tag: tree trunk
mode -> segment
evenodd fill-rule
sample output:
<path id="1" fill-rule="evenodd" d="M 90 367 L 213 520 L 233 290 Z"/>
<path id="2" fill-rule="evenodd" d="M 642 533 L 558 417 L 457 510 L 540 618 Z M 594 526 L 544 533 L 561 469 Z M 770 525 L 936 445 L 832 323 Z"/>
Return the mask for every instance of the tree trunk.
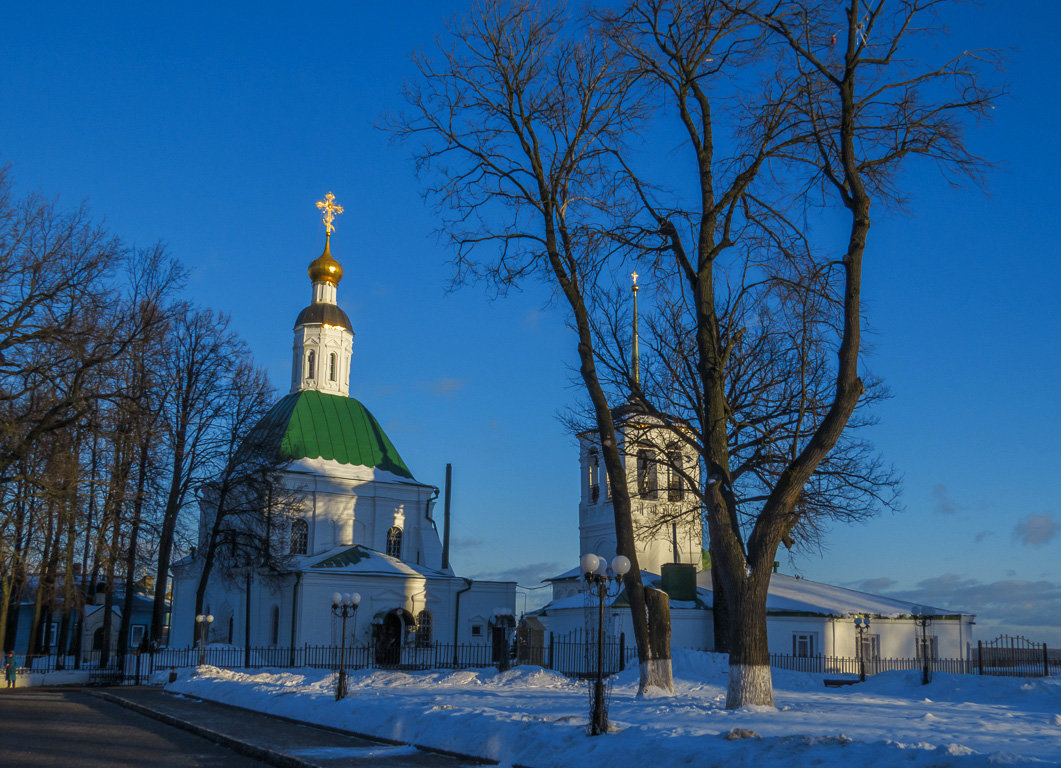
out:
<path id="1" fill-rule="evenodd" d="M 765 573 L 753 573 L 732 591 L 732 606 L 730 639 L 729 676 L 727 690 L 726 709 L 734 709 L 749 705 L 770 706 L 774 705 L 766 620 L 766 596 L 769 584 L 770 570 L 766 569 Z"/>
<path id="2" fill-rule="evenodd" d="M 178 515 L 183 502 L 183 493 L 184 481 L 183 474 L 185 433 L 183 429 L 178 432 L 174 453 L 170 487 L 168 495 L 159 539 L 155 589 L 151 626 L 151 638 L 154 643 L 161 643 L 165 619 L 166 601 L 170 560 L 172 553 L 174 534 Z"/>
<path id="3" fill-rule="evenodd" d="M 673 679 L 671 659 L 671 634 L 669 598 L 665 591 L 649 587 L 644 592 L 649 615 L 648 624 L 648 634 L 651 656 L 647 661 L 640 662 L 643 669 L 647 664 L 647 671 L 642 671 L 642 677 L 652 680 L 652 685 L 673 694 Z"/>
<path id="4" fill-rule="evenodd" d="M 149 454 L 149 435 L 142 435 L 138 465 L 137 487 L 126 558 L 125 587 L 118 643 L 118 652 L 120 657 L 124 657 L 127 651 L 133 607 L 138 540 L 142 514 Z"/>
<path id="5" fill-rule="evenodd" d="M 710 567 L 712 585 L 713 601 L 712 606 L 714 651 L 724 653 L 729 651 L 729 634 L 730 612 L 715 552 L 716 547 L 713 542 L 709 545 L 711 562 Z"/>

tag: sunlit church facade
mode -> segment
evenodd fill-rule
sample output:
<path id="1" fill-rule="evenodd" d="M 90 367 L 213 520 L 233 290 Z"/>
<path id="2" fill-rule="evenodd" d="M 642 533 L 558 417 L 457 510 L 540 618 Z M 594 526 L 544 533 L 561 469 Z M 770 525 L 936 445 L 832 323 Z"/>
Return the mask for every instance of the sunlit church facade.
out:
<path id="1" fill-rule="evenodd" d="M 350 319 L 337 303 L 337 288 L 344 271 L 330 253 L 331 219 L 341 211 L 330 195 L 318 205 L 325 211 L 326 242 L 323 254 L 309 265 L 312 301 L 295 319 L 291 389 L 269 412 L 255 432 L 268 434 L 283 458 L 279 483 L 290 497 L 299 499 L 298 513 L 284 522 L 274 544 L 284 549 L 283 568 L 232 579 L 215 572 L 209 578 L 202 612 L 213 616 L 207 642 L 256 647 L 293 647 L 340 644 L 339 627 L 331 611 L 333 593 L 361 595 L 356 619 L 347 622 L 346 644 L 370 645 L 393 660 L 402 650 L 451 643 L 491 645 L 513 625 L 516 585 L 512 582 L 482 581 L 458 577 L 451 568 L 439 534 L 436 507 L 439 490 L 416 479 L 375 417 L 357 400 L 349 396 L 354 336 Z M 207 497 L 200 501 L 200 548 L 173 567 L 174 576 L 170 647 L 187 647 L 196 640 L 196 593 L 203 564 L 204 543 L 215 513 Z"/>

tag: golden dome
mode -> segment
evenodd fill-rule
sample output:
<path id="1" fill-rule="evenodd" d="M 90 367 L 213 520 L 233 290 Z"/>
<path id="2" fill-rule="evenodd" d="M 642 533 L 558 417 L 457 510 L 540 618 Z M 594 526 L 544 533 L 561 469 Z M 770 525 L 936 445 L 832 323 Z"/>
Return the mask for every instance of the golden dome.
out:
<path id="1" fill-rule="evenodd" d="M 343 270 L 341 266 L 332 256 L 330 252 L 330 233 L 326 238 L 326 243 L 323 253 L 309 265 L 308 274 L 312 282 L 324 281 L 337 285 L 343 277 Z"/>

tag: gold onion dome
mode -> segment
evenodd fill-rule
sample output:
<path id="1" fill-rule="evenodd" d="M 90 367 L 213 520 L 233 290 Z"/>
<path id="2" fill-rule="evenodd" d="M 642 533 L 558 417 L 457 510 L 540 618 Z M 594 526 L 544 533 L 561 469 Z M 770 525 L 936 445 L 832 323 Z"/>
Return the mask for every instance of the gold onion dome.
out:
<path id="1" fill-rule="evenodd" d="M 337 285 L 343 277 L 343 270 L 341 266 L 332 256 L 330 252 L 330 233 L 326 238 L 326 243 L 323 253 L 309 265 L 308 272 L 311 281 L 316 282 L 322 281 Z"/>

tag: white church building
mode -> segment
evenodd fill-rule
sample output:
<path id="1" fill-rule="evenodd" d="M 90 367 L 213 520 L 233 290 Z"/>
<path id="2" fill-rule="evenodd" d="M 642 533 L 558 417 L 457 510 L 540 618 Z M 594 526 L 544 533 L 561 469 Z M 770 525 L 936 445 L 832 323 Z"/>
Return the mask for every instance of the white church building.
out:
<path id="1" fill-rule="evenodd" d="M 291 392 L 274 405 L 259 426 L 283 457 L 279 484 L 300 502 L 298 514 L 276 536 L 285 556 L 281 572 L 256 572 L 248 578 L 226 579 L 214 570 L 209 579 L 202 612 L 213 616 L 207 642 L 256 647 L 292 647 L 339 644 L 337 625 L 331 611 L 333 593 L 361 595 L 355 621 L 348 622 L 346 644 L 371 645 L 391 659 L 406 649 L 453 643 L 491 646 L 498 635 L 512 631 L 516 583 L 472 580 L 456 576 L 448 563 L 434 514 L 438 489 L 417 480 L 380 425 L 364 405 L 349 396 L 354 334 L 347 314 L 337 305 L 337 288 L 344 272 L 329 250 L 334 214 L 343 212 L 330 195 L 317 206 L 325 211 L 326 242 L 323 254 L 309 265 L 312 301 L 295 319 Z M 200 552 L 175 564 L 169 646 L 186 648 L 196 641 L 196 593 L 203 564 L 203 543 L 215 515 L 209 497 L 200 500 Z"/>

